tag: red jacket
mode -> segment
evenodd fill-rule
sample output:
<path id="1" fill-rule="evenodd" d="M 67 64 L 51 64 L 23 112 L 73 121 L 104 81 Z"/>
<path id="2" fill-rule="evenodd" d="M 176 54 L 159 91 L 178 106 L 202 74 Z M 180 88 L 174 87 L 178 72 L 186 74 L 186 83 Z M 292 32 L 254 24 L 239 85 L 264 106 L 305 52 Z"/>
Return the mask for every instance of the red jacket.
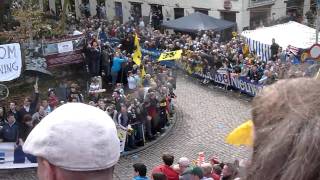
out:
<path id="1" fill-rule="evenodd" d="M 168 180 L 179 180 L 179 175 L 172 167 L 165 165 L 160 165 L 156 167 L 152 170 L 152 175 L 153 173 L 157 173 L 161 172 L 167 176 Z"/>

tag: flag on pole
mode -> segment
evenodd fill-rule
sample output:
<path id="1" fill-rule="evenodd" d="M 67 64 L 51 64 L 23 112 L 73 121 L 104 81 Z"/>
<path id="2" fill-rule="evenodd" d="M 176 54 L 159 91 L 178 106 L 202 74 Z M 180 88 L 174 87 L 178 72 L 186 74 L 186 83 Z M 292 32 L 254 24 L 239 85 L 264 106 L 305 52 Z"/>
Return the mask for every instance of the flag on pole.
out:
<path id="1" fill-rule="evenodd" d="M 141 60 L 142 56 L 141 49 L 138 38 L 137 34 L 135 34 L 134 41 L 135 50 L 133 55 L 133 59 L 134 63 L 138 65 L 139 67 L 141 64 Z M 146 73 L 143 65 L 140 69 L 141 73 L 141 78 L 143 78 L 144 77 Z"/>
<path id="2" fill-rule="evenodd" d="M 140 46 L 137 34 L 135 34 L 134 41 L 135 50 L 133 56 L 133 60 L 135 63 L 136 64 L 139 66 L 141 65 L 141 61 L 142 55 Z"/>

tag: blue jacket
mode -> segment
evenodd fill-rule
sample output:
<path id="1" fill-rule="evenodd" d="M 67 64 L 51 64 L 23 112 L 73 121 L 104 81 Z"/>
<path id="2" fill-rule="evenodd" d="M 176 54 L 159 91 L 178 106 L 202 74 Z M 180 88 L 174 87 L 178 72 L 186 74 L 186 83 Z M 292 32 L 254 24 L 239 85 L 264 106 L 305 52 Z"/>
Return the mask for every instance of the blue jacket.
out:
<path id="1" fill-rule="evenodd" d="M 131 180 L 149 180 L 149 178 L 145 176 L 144 177 L 140 176 L 136 176 Z"/>
<path id="2" fill-rule="evenodd" d="M 19 126 L 18 126 L 16 122 L 14 124 L 10 126 L 7 122 L 3 127 L 1 131 L 1 137 L 2 137 L 4 142 L 16 142 L 18 137 Z"/>
<path id="3" fill-rule="evenodd" d="M 113 59 L 113 63 L 111 69 L 112 72 L 119 72 L 121 68 L 121 64 L 127 60 L 125 59 L 123 59 L 119 57 L 114 57 Z"/>

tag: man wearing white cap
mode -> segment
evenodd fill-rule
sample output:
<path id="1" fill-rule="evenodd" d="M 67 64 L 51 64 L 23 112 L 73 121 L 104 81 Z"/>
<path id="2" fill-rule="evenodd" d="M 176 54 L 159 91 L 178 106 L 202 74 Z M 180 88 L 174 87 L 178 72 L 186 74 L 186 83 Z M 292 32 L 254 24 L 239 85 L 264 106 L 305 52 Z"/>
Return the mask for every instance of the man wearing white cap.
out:
<path id="1" fill-rule="evenodd" d="M 68 103 L 56 109 L 42 120 L 32 131 L 28 137 L 23 147 L 24 152 L 38 157 L 38 174 L 39 180 L 112 180 L 114 167 L 120 156 L 120 145 L 115 125 L 111 117 L 99 109 L 91 106 L 79 103 Z"/>

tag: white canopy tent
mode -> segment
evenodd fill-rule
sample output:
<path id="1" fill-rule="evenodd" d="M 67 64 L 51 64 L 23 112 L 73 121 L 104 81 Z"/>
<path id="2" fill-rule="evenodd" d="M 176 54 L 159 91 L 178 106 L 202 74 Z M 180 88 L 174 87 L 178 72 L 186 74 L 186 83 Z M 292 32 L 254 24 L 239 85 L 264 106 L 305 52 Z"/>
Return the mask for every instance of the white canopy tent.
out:
<path id="1" fill-rule="evenodd" d="M 272 39 L 274 38 L 276 42 L 280 46 L 285 50 L 288 46 L 292 46 L 298 48 L 302 48 L 304 49 L 309 48 L 315 43 L 316 35 L 316 30 L 302 24 L 296 22 L 290 21 L 290 22 L 269 27 L 265 27 L 254 30 L 243 31 L 241 35 L 246 38 L 248 45 L 249 43 L 250 50 L 256 51 L 258 55 L 261 55 L 267 61 L 270 56 L 270 46 L 272 43 Z"/>

